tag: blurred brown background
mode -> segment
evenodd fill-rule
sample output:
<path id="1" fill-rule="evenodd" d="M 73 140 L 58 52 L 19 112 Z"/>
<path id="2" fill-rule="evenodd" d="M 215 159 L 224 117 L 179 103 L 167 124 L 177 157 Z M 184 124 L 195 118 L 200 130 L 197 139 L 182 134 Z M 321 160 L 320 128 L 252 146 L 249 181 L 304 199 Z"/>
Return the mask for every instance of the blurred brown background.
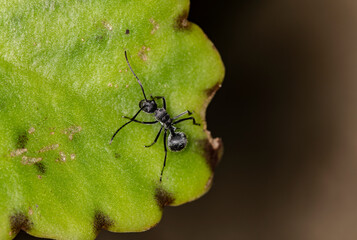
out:
<path id="1" fill-rule="evenodd" d="M 219 91 L 208 109 L 208 123 L 213 135 L 222 137 L 226 146 L 223 160 L 216 170 L 215 181 L 210 192 L 201 199 L 183 206 L 166 208 L 161 222 L 156 228 L 144 233 L 116 234 L 102 231 L 97 239 L 146 240 L 219 240 L 357 240 L 357 137 L 357 2 L 345 0 L 336 1 L 320 0 L 238 0 L 234 1 L 192 0 L 189 20 L 199 24 L 221 52 L 227 71 L 223 88 Z M 16 239 L 35 239 L 21 232 Z"/>

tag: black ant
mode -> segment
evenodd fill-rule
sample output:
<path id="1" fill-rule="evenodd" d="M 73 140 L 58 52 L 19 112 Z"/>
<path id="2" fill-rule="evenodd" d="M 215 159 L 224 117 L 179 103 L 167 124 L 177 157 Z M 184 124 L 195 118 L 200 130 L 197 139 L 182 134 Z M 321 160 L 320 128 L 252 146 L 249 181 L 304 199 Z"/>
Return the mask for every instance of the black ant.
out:
<path id="1" fill-rule="evenodd" d="M 167 132 L 169 133 L 167 144 L 170 150 L 175 152 L 183 150 L 187 144 L 187 139 L 186 135 L 182 132 L 176 132 L 177 128 L 173 126 L 187 120 L 192 120 L 194 125 L 201 125 L 196 122 L 194 117 L 189 117 L 178 120 L 175 120 L 186 114 L 191 115 L 192 113 L 188 110 L 172 118 L 169 115 L 166 110 L 166 102 L 165 97 L 160 96 L 154 97 L 151 96 L 151 100 L 148 100 L 145 94 L 144 89 L 139 79 L 133 70 L 128 60 L 126 50 L 125 53 L 125 58 L 128 65 L 131 71 L 136 78 L 141 88 L 144 98 L 139 104 L 140 109 L 132 118 L 124 116 L 122 117 L 130 120 L 119 128 L 114 134 L 111 139 L 110 144 L 111 144 L 114 138 L 120 130 L 131 122 L 135 122 L 143 124 L 154 124 L 159 123 L 162 125 L 153 143 L 144 147 L 150 147 L 156 143 L 163 129 L 164 129 L 164 144 L 165 156 L 163 166 L 161 172 L 160 178 L 160 182 L 162 181 L 162 177 L 166 162 L 167 154 L 167 148 L 166 144 Z M 147 122 L 135 120 L 135 119 L 141 111 L 143 111 L 150 114 L 154 114 L 156 120 L 151 122 Z M 163 104 L 163 108 L 158 108 L 155 100 L 157 100 L 162 98 Z"/>

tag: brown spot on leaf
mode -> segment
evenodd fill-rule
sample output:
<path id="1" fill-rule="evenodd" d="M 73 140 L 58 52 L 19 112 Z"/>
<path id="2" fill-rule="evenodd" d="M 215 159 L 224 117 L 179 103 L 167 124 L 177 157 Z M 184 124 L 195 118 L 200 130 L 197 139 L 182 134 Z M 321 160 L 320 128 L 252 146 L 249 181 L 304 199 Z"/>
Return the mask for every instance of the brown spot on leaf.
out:
<path id="1" fill-rule="evenodd" d="M 28 217 L 23 214 L 18 212 L 13 215 L 12 214 L 9 218 L 11 230 L 11 232 L 14 236 L 15 235 L 21 230 L 28 231 L 33 227 L 33 223 L 28 219 Z"/>
<path id="2" fill-rule="evenodd" d="M 163 189 L 159 187 L 160 188 L 156 188 L 155 198 L 157 202 L 157 203 L 162 210 L 164 207 L 169 205 L 173 203 L 174 202 L 174 198 L 173 198 L 172 194 L 171 194 Z"/>
<path id="3" fill-rule="evenodd" d="M 67 135 L 68 135 L 69 140 L 73 140 L 73 136 L 81 131 L 82 131 L 82 127 L 80 126 L 73 126 L 69 127 L 70 128 L 64 130 L 63 133 Z"/>
<path id="4" fill-rule="evenodd" d="M 109 31 L 112 31 L 113 29 L 112 25 L 111 25 L 108 21 L 104 20 L 103 19 L 102 24 L 104 27 L 105 28 Z"/>
<path id="5" fill-rule="evenodd" d="M 61 156 L 55 160 L 58 162 L 59 161 L 66 162 L 67 157 L 65 153 L 63 152 L 59 152 L 59 156 Z"/>
<path id="6" fill-rule="evenodd" d="M 138 55 L 143 61 L 147 61 L 148 57 L 147 52 L 149 51 L 146 49 L 151 49 L 146 47 L 147 46 L 142 46 L 142 47 L 138 53 Z"/>
<path id="7" fill-rule="evenodd" d="M 35 167 L 36 167 L 39 173 L 44 174 L 45 174 L 46 170 L 46 166 L 41 162 L 37 162 L 36 164 L 35 162 Z"/>
<path id="8" fill-rule="evenodd" d="M 222 86 L 221 83 L 218 83 L 216 84 L 212 87 L 206 90 L 206 93 L 209 98 L 213 97 L 214 95 L 221 87 Z"/>
<path id="9" fill-rule="evenodd" d="M 16 143 L 16 147 L 19 149 L 24 149 L 28 141 L 28 132 L 26 131 L 24 131 L 19 134 L 18 135 L 17 141 Z"/>
<path id="10" fill-rule="evenodd" d="M 202 143 L 204 151 L 204 155 L 208 164 L 210 167 L 212 171 L 213 171 L 218 164 L 223 154 L 223 142 L 221 138 L 212 138 L 210 133 L 207 129 L 206 131 L 208 136 L 208 139 L 203 140 Z"/>
<path id="11" fill-rule="evenodd" d="M 39 153 L 41 153 L 57 149 L 59 146 L 59 144 L 52 144 L 54 145 L 50 145 L 43 148 L 39 150 Z"/>
<path id="12" fill-rule="evenodd" d="M 21 155 L 26 152 L 27 152 L 27 151 L 26 147 L 25 149 L 16 149 L 16 150 L 11 152 L 10 155 L 12 157 L 20 156 Z"/>
<path id="13" fill-rule="evenodd" d="M 31 215 L 33 214 L 33 211 L 31 207 L 29 207 L 29 209 L 28 214 Z"/>
<path id="14" fill-rule="evenodd" d="M 22 159 L 21 163 L 24 165 L 32 165 L 39 162 L 43 160 L 43 158 L 37 158 L 33 157 L 23 156 Z"/>
<path id="15" fill-rule="evenodd" d="M 206 93 L 207 97 L 204 102 L 202 109 L 200 113 L 202 119 L 205 119 L 206 111 L 208 105 L 214 96 L 215 94 L 221 87 L 222 86 L 221 83 L 223 79 L 220 79 L 215 85 L 209 88 L 204 91 Z M 205 121 L 204 124 L 204 128 L 207 129 L 207 125 Z"/>
<path id="16" fill-rule="evenodd" d="M 126 35 L 130 34 L 130 30 L 128 29 L 126 29 L 125 34 L 128 34 Z"/>
<path id="17" fill-rule="evenodd" d="M 189 30 L 191 26 L 191 23 L 187 20 L 188 16 L 188 11 L 185 11 L 181 14 L 175 19 L 174 28 L 178 30 Z"/>
<path id="18" fill-rule="evenodd" d="M 154 34 L 159 28 L 159 24 L 152 18 L 148 20 L 150 21 L 150 22 L 153 26 L 152 31 L 151 29 L 151 34 Z"/>
<path id="19" fill-rule="evenodd" d="M 207 191 L 212 187 L 213 179 L 213 173 L 208 180 L 205 186 L 205 190 Z"/>
<path id="20" fill-rule="evenodd" d="M 93 227 L 95 232 L 98 232 L 103 229 L 106 230 L 107 230 L 114 224 L 113 220 L 111 220 L 108 216 L 104 215 L 105 214 L 99 211 L 96 211 L 95 213 Z"/>
<path id="21" fill-rule="evenodd" d="M 28 131 L 29 134 L 31 134 L 35 132 L 35 128 L 33 127 L 31 127 Z"/>

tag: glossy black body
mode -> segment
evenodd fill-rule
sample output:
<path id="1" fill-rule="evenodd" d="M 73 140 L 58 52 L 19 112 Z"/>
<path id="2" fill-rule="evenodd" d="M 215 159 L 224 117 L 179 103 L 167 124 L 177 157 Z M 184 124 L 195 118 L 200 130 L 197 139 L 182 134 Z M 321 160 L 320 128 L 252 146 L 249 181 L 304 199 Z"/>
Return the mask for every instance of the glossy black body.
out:
<path id="1" fill-rule="evenodd" d="M 186 147 L 187 143 L 187 139 L 186 135 L 182 132 L 176 132 L 176 128 L 174 125 L 184 121 L 191 120 L 194 125 L 199 125 L 193 117 L 184 118 L 177 120 L 175 120 L 186 114 L 191 115 L 191 112 L 188 110 L 172 118 L 169 115 L 166 110 L 166 102 L 165 98 L 161 96 L 153 97 L 151 95 L 151 99 L 147 99 L 144 89 L 139 79 L 136 75 L 132 69 L 125 51 L 125 57 L 128 65 L 133 74 L 136 78 L 142 90 L 144 97 L 144 99 L 139 102 L 139 106 L 140 110 L 131 118 L 124 116 L 123 117 L 131 120 L 119 128 L 114 134 L 111 139 L 110 144 L 120 130 L 131 122 L 135 122 L 148 125 L 160 123 L 161 127 L 153 143 L 144 147 L 150 147 L 156 143 L 163 129 L 164 131 L 164 140 L 163 138 L 165 154 L 164 161 L 160 177 L 160 182 L 162 181 L 162 177 L 164 169 L 166 164 L 167 154 L 167 144 L 171 151 L 177 152 L 182 150 Z M 153 114 L 155 118 L 155 121 L 149 122 L 140 121 L 136 120 L 137 115 L 142 111 L 149 114 Z M 162 99 L 162 107 L 158 109 L 158 106 L 155 100 L 159 100 L 157 99 Z M 167 133 L 169 134 L 167 139 Z"/>

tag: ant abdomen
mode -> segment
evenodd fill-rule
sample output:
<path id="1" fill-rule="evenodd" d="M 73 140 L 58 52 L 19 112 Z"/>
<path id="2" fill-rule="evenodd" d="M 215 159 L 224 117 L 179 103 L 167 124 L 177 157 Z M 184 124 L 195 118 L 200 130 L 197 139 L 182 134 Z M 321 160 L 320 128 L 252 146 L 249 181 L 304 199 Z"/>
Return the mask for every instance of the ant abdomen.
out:
<path id="1" fill-rule="evenodd" d="M 168 147 L 169 147 L 171 151 L 175 151 L 175 152 L 183 150 L 186 147 L 187 143 L 187 139 L 186 135 L 182 132 L 175 132 L 175 134 L 170 134 L 168 138 Z"/>

